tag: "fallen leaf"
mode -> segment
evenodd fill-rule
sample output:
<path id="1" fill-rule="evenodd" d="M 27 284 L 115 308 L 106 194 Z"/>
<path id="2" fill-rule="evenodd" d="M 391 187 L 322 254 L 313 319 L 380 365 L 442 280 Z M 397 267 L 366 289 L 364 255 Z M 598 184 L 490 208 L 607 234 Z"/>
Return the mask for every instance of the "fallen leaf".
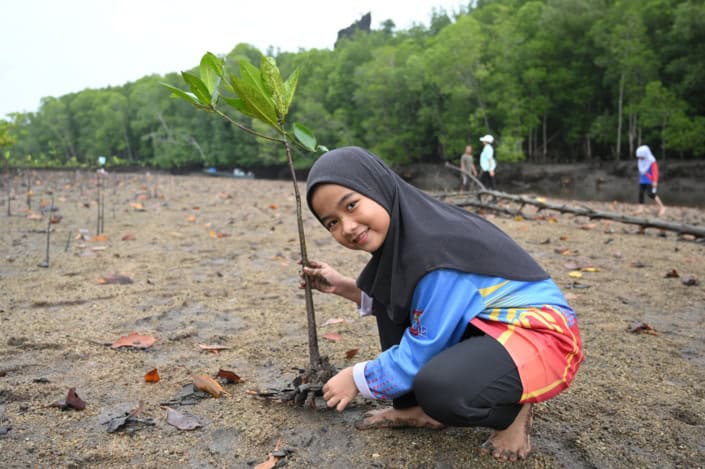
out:
<path id="1" fill-rule="evenodd" d="M 345 322 L 344 321 L 344 320 L 340 318 L 330 318 L 327 320 L 322 324 L 321 323 L 321 327 L 336 324 Z"/>
<path id="2" fill-rule="evenodd" d="M 597 227 L 598 226 L 597 223 L 588 223 L 581 226 L 581 229 L 586 230 L 591 230 Z"/>
<path id="3" fill-rule="evenodd" d="M 166 419 L 169 424 L 181 430 L 193 430 L 197 428 L 202 427 L 202 425 L 197 417 L 191 414 L 186 413 L 182 413 L 172 408 L 168 407 L 164 407 L 167 411 Z"/>
<path id="4" fill-rule="evenodd" d="M 548 218 L 548 222 L 551 223 L 556 223 L 558 222 L 557 218 L 556 218 L 552 216 Z"/>
<path id="5" fill-rule="evenodd" d="M 321 336 L 325 339 L 331 341 L 336 342 L 342 339 L 342 337 L 340 334 L 334 333 L 328 333 Z"/>
<path id="6" fill-rule="evenodd" d="M 216 377 L 219 378 L 227 383 L 237 384 L 243 380 L 235 373 L 229 370 L 219 369 L 218 373 L 217 373 Z"/>
<path id="7" fill-rule="evenodd" d="M 42 219 L 42 215 L 39 213 L 34 212 L 30 212 L 27 216 L 26 218 L 30 220 L 40 220 Z"/>
<path id="8" fill-rule="evenodd" d="M 579 269 L 583 272 L 590 272 L 594 273 L 595 272 L 599 272 L 599 268 L 598 268 L 591 266 L 584 266 L 586 267 L 582 267 Z"/>
<path id="9" fill-rule="evenodd" d="M 145 374 L 144 377 L 145 382 L 152 383 L 156 383 L 160 381 L 160 377 L 157 368 L 154 368 Z"/>
<path id="10" fill-rule="evenodd" d="M 359 348 L 355 348 L 346 351 L 345 354 L 346 359 L 350 359 L 357 355 L 359 351 Z"/>
<path id="11" fill-rule="evenodd" d="M 558 248 L 554 250 L 555 253 L 566 256 L 571 255 L 573 255 L 573 253 L 570 249 L 566 248 Z"/>
<path id="12" fill-rule="evenodd" d="M 265 461 L 257 465 L 256 465 L 254 469 L 271 469 L 276 467 L 280 459 L 281 459 L 289 455 L 292 452 L 289 450 L 281 449 L 281 439 L 279 439 L 276 444 L 274 450 L 270 453 Z"/>
<path id="13" fill-rule="evenodd" d="M 189 215 L 186 220 L 191 223 L 196 222 L 197 218 L 195 215 Z"/>
<path id="14" fill-rule="evenodd" d="M 51 215 L 49 222 L 51 224 L 59 224 L 63 217 L 60 215 Z"/>
<path id="15" fill-rule="evenodd" d="M 575 270 L 570 272 L 569 273 L 568 275 L 572 278 L 582 278 L 583 274 L 579 271 Z"/>
<path id="16" fill-rule="evenodd" d="M 276 210 L 278 207 L 278 205 L 276 204 L 270 204 L 268 207 L 273 210 Z"/>
<path id="17" fill-rule="evenodd" d="M 102 242 L 110 240 L 108 235 L 103 233 L 103 234 L 96 235 L 90 238 L 90 241 L 93 242 Z"/>
<path id="18" fill-rule="evenodd" d="M 130 205 L 134 210 L 139 211 L 146 211 L 142 203 L 136 202 L 132 203 L 130 203 Z"/>
<path id="19" fill-rule="evenodd" d="M 130 427 L 132 433 L 140 428 L 132 425 L 134 424 L 139 425 L 155 425 L 154 421 L 150 418 L 138 418 L 139 414 L 142 412 L 144 403 L 140 400 L 137 407 L 129 412 L 125 412 L 121 415 L 113 418 L 108 421 L 107 433 L 112 433 Z"/>
<path id="20" fill-rule="evenodd" d="M 217 353 L 221 350 L 225 350 L 230 349 L 230 347 L 221 345 L 214 345 L 216 344 L 211 345 L 205 344 L 198 344 L 198 347 L 205 351 L 218 354 Z"/>
<path id="21" fill-rule="evenodd" d="M 120 239 L 123 241 L 131 241 L 136 240 L 136 237 L 134 233 L 127 233 Z"/>
<path id="22" fill-rule="evenodd" d="M 50 407 L 57 407 L 63 410 L 67 410 L 71 408 L 77 410 L 84 410 L 87 404 L 76 394 L 74 386 L 68 390 L 67 396 L 65 400 L 57 401 L 51 404 L 50 403 Z"/>
<path id="23" fill-rule="evenodd" d="M 563 235 L 559 237 L 560 240 L 565 241 L 569 239 L 567 235 Z"/>
<path id="24" fill-rule="evenodd" d="M 646 333 L 652 335 L 658 335 L 657 331 L 650 325 L 647 323 L 643 322 L 643 323 L 637 325 L 628 330 L 630 331 L 628 332 L 635 333 Z"/>
<path id="25" fill-rule="evenodd" d="M 127 347 L 142 348 L 148 348 L 152 346 L 157 340 L 157 339 L 151 336 L 147 335 L 140 334 L 136 332 L 132 332 L 127 335 L 121 337 L 110 346 L 113 348 Z"/>
<path id="26" fill-rule="evenodd" d="M 196 389 L 210 394 L 215 398 L 219 398 L 225 392 L 221 385 L 215 380 L 209 376 L 205 375 L 192 375 L 193 383 Z"/>
<path id="27" fill-rule="evenodd" d="M 118 274 L 112 274 L 114 275 L 103 276 L 99 277 L 97 281 L 98 284 L 131 284 L 133 283 L 132 279 L 126 276 Z"/>
<path id="28" fill-rule="evenodd" d="M 210 230 L 209 232 L 209 236 L 212 238 L 221 238 L 228 237 L 231 235 L 226 233 L 216 231 L 214 230 Z"/>
<path id="29" fill-rule="evenodd" d="M 676 269 L 672 269 L 672 270 L 666 273 L 665 278 L 678 278 L 679 276 L 679 274 Z"/>
<path id="30" fill-rule="evenodd" d="M 520 215 L 516 215 L 514 218 L 515 221 L 523 221 L 524 219 L 524 217 Z"/>

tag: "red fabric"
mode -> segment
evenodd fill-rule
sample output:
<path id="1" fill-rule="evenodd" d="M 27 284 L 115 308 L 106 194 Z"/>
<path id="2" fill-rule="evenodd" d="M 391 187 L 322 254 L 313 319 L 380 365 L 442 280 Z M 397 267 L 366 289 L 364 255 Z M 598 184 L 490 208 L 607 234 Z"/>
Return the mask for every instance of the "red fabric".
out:
<path id="1" fill-rule="evenodd" d="M 654 161 L 651 166 L 651 175 L 650 179 L 652 184 L 653 185 L 658 183 L 659 175 L 659 170 L 656 161 Z"/>
<path id="2" fill-rule="evenodd" d="M 520 403 L 544 401 L 555 396 L 570 385 L 583 359 L 581 340 L 576 321 L 571 325 L 562 313 L 549 305 L 541 308 L 522 308 L 516 310 L 516 320 L 511 324 L 474 318 L 471 323 L 488 335 L 499 341 L 507 350 L 517 366 L 523 386 L 523 392 Z"/>

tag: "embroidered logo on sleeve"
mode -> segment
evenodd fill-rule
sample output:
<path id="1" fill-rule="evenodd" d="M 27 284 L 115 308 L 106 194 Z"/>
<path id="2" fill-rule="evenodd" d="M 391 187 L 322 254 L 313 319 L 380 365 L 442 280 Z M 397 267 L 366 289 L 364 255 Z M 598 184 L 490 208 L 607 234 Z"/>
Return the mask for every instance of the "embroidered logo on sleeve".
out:
<path id="1" fill-rule="evenodd" d="M 411 322 L 410 331 L 411 334 L 416 337 L 424 337 L 427 335 L 427 331 L 426 327 L 421 324 L 421 318 L 423 311 L 418 310 L 414 310 Z"/>

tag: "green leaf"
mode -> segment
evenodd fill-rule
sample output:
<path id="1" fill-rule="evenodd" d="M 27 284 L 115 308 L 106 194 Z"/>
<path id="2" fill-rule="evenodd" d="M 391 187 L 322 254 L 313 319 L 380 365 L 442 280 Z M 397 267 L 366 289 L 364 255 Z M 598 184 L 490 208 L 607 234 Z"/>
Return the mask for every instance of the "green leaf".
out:
<path id="1" fill-rule="evenodd" d="M 169 89 L 172 93 L 172 97 L 177 97 L 185 100 L 195 105 L 199 105 L 200 103 L 196 96 L 191 93 L 185 91 L 163 82 L 160 84 Z"/>
<path id="2" fill-rule="evenodd" d="M 273 104 L 270 98 L 264 94 L 262 89 L 257 87 L 249 82 L 233 77 L 232 86 L 236 93 L 244 103 L 246 107 L 249 111 L 251 116 L 271 125 L 281 133 L 284 133 L 278 122 L 276 112 Z"/>
<path id="3" fill-rule="evenodd" d="M 261 72 L 264 85 L 271 94 L 271 97 L 280 116 L 283 121 L 288 111 L 285 87 L 279 70 L 274 59 L 270 57 L 263 57 L 261 61 Z"/>
<path id="4" fill-rule="evenodd" d="M 199 70 L 201 79 L 204 83 L 210 95 L 213 95 L 217 89 L 218 79 L 223 76 L 223 60 L 218 58 L 214 54 L 207 52 L 201 59 Z"/>
<path id="5" fill-rule="evenodd" d="M 291 105 L 298 82 L 299 76 L 299 69 L 297 68 L 289 77 L 284 84 L 285 92 L 285 99 L 287 111 Z"/>
<path id="6" fill-rule="evenodd" d="M 191 90 L 198 100 L 204 105 L 209 106 L 211 102 L 211 94 L 208 89 L 205 83 L 198 77 L 190 73 L 186 72 L 182 72 L 182 76 L 184 80 L 189 86 Z"/>
<path id="7" fill-rule="evenodd" d="M 310 151 L 316 151 L 317 146 L 317 142 L 316 138 L 310 130 L 304 126 L 295 122 L 293 125 L 293 131 L 296 138 L 301 144 L 304 147 Z"/>
<path id="8" fill-rule="evenodd" d="M 242 59 L 240 62 L 240 78 L 251 85 L 260 90 L 261 94 L 267 96 L 271 96 L 271 91 L 266 89 L 263 82 L 261 74 L 259 69 L 247 61 Z"/>
<path id="9" fill-rule="evenodd" d="M 259 118 L 257 114 L 252 112 L 247 106 L 247 105 L 241 98 L 236 98 L 222 97 L 223 100 L 229 105 L 248 117 Z"/>

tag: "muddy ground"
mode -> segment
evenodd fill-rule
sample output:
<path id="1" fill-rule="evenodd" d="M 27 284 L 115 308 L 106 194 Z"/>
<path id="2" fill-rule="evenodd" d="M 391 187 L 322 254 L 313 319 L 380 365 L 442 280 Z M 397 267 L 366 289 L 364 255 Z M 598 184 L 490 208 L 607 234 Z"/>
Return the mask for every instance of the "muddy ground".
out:
<path id="1" fill-rule="evenodd" d="M 402 430 L 356 431 L 354 424 L 361 414 L 379 404 L 360 399 L 342 414 L 324 409 L 298 408 L 253 397 L 248 391 L 286 387 L 308 361 L 307 331 L 303 295 L 297 287 L 299 250 L 294 219 L 295 203 L 291 182 L 140 174 L 109 175 L 104 184 L 104 240 L 79 239 L 79 228 L 97 234 L 96 176 L 84 173 L 37 173 L 31 176 L 33 217 L 26 210 L 26 177 L 3 178 L 0 210 L 0 457 L 3 467 L 173 467 L 224 468 L 252 467 L 265 461 L 279 440 L 288 455 L 281 461 L 289 467 L 399 467 L 430 468 L 505 467 L 475 450 L 489 435 L 488 429 Z M 635 226 L 546 213 L 537 221 L 485 214 L 535 256 L 564 290 L 578 314 L 587 357 L 571 389 L 536 408 L 532 455 L 517 467 L 705 467 L 705 261 L 705 244 L 653 229 L 639 235 Z M 321 350 L 338 368 L 375 356 L 378 350 L 374 320 L 357 318 L 353 305 L 319 293 L 314 294 Z M 309 257 L 326 261 L 353 276 L 365 262 L 367 254 L 341 250 L 306 211 Z M 227 396 L 172 403 L 194 374 L 214 375 L 220 368 L 236 372 L 244 381 L 224 386 Z M 161 405 L 170 401 L 173 408 L 197 416 L 203 427 L 184 432 L 167 423 Z M 155 425 L 131 426 L 109 434 L 107 421 L 134 408 L 143 400 L 141 418 Z M 147 349 L 112 349 L 109 344 L 132 331 L 154 336 L 159 340 Z M 49 212 L 39 213 L 40 202 L 49 203 L 51 190 L 62 221 L 52 225 L 49 268 L 43 266 Z M 671 207 L 664 218 L 704 226 L 705 210 Z M 70 387 L 86 402 L 85 410 L 63 410 L 49 405 L 65 398 Z M 635 204 L 581 203 L 596 208 L 634 214 Z M 102 284 L 99 279 L 119 275 L 130 278 L 130 284 Z M 144 374 L 156 367 L 162 379 L 157 383 L 145 383 Z M 202 350 L 198 344 L 227 346 L 217 354 Z M 653 331 L 629 332 L 646 323 Z M 15 194 L 7 216 L 8 189 Z M 322 337 L 329 333 L 340 334 L 336 342 Z M 356 357 L 345 358 L 350 349 L 360 349 Z M 582 268 L 581 279 L 569 274 Z"/>

